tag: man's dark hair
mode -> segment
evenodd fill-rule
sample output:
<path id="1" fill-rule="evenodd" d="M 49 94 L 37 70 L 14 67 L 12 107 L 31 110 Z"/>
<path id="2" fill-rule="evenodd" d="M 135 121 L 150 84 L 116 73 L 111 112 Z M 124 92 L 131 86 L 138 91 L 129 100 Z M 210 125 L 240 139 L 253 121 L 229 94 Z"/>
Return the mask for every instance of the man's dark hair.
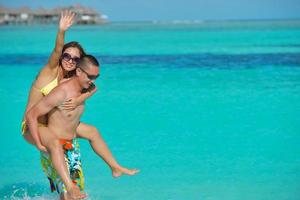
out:
<path id="1" fill-rule="evenodd" d="M 78 68 L 82 68 L 83 70 L 87 70 L 90 65 L 92 65 L 96 67 L 99 67 L 100 65 L 99 63 L 95 57 L 91 55 L 84 55 L 77 64 L 76 67 Z M 82 93 L 89 92 L 87 91 L 91 91 L 96 87 L 93 82 L 88 89 L 84 89 L 83 88 Z"/>
<path id="2" fill-rule="evenodd" d="M 84 55 L 84 56 L 79 59 L 81 60 L 77 63 L 77 67 L 84 68 L 82 69 L 87 69 L 89 65 L 93 65 L 97 67 L 101 66 L 100 65 L 96 58 L 94 56 L 90 55 Z"/>

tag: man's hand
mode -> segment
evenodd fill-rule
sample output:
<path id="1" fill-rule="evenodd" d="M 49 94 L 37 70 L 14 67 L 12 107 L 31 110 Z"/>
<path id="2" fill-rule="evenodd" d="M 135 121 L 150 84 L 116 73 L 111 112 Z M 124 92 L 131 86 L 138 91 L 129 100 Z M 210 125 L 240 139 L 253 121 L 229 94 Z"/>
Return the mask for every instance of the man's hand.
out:
<path id="1" fill-rule="evenodd" d="M 65 11 L 61 13 L 61 17 L 59 23 L 59 30 L 64 31 L 65 31 L 72 25 L 74 21 L 75 13 L 71 11 L 65 10 L 67 11 Z"/>

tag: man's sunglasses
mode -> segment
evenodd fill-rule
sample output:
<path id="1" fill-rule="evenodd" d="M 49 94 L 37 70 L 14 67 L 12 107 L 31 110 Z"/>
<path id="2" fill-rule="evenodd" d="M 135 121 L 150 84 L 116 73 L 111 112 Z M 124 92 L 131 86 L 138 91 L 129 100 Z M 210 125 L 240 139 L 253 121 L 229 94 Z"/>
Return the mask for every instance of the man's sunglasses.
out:
<path id="1" fill-rule="evenodd" d="M 62 58 L 64 60 L 68 62 L 71 60 L 73 64 L 77 64 L 79 62 L 80 58 L 75 56 L 76 57 L 72 57 L 69 53 L 63 53 Z"/>
<path id="2" fill-rule="evenodd" d="M 88 79 L 93 80 L 97 79 L 99 77 L 99 73 L 98 75 L 91 75 L 84 70 L 80 67 L 77 68 L 79 68 L 87 75 Z"/>

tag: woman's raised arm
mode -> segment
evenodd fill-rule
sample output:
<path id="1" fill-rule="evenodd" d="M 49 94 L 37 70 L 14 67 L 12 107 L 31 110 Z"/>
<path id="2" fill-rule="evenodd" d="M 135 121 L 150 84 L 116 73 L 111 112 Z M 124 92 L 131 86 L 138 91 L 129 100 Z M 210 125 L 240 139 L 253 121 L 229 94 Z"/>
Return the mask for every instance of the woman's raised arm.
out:
<path id="1" fill-rule="evenodd" d="M 61 15 L 59 23 L 59 28 L 56 39 L 55 47 L 52 53 L 46 66 L 46 68 L 52 69 L 56 69 L 58 66 L 64 44 L 64 35 L 66 30 L 72 25 L 74 21 L 75 13 L 71 11 L 65 11 L 61 13 Z"/>

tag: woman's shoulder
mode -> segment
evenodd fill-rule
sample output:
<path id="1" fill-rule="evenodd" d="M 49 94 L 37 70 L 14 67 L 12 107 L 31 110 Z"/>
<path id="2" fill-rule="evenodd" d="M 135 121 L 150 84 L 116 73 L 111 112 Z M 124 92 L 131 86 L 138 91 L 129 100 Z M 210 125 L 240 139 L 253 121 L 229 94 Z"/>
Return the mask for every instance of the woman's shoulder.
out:
<path id="1" fill-rule="evenodd" d="M 49 64 L 46 64 L 40 71 L 38 76 L 42 77 L 46 76 L 47 77 L 57 77 L 58 73 L 59 65 L 56 66 L 58 67 L 52 68 L 48 67 Z"/>
<path id="2" fill-rule="evenodd" d="M 41 88 L 53 81 L 53 80 L 57 78 L 58 74 L 58 69 L 52 70 L 51 70 L 48 68 L 43 67 L 40 71 L 36 77 L 35 84 L 39 86 Z"/>

